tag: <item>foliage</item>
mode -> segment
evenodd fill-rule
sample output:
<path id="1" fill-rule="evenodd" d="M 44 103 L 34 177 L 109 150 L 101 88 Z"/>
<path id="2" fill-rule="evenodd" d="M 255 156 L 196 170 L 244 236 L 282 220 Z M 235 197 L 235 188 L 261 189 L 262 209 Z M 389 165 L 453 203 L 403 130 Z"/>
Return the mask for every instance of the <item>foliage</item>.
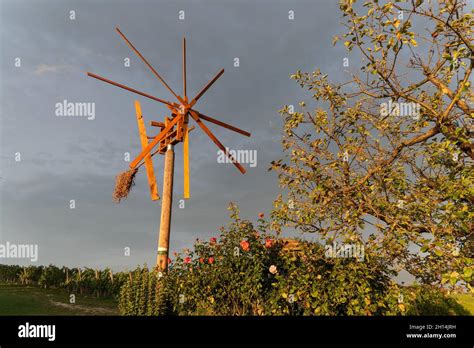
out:
<path id="1" fill-rule="evenodd" d="M 441 291 L 432 288 L 428 286 L 415 286 L 405 291 L 408 297 L 407 314 L 410 315 L 423 315 L 436 316 L 459 315 L 470 315 L 471 313 L 460 304 L 452 297 L 449 296 Z"/>
<path id="2" fill-rule="evenodd" d="M 192 250 L 185 250 L 183 254 L 178 254 L 164 275 L 156 270 L 148 271 L 147 267 L 136 270 L 124 286 L 120 299 L 119 308 L 123 315 L 149 315 L 164 314 L 197 315 L 357 315 L 402 314 L 397 302 L 399 288 L 391 282 L 387 267 L 377 259 L 367 259 L 361 262 L 356 259 L 326 257 L 323 247 L 319 243 L 300 240 L 296 250 L 285 250 L 285 240 L 274 233 L 267 232 L 269 224 L 260 216 L 256 230 L 250 221 L 240 219 L 237 208 L 231 204 L 232 221 L 227 228 L 223 228 L 219 238 L 213 238 L 208 242 L 197 240 Z"/>
<path id="3" fill-rule="evenodd" d="M 291 76 L 302 87 L 311 93 L 312 101 L 301 101 L 299 111 L 286 106 L 280 111 L 284 121 L 283 146 L 285 157 L 272 163 L 272 169 L 279 173 L 280 184 L 285 193 L 276 200 L 273 216 L 278 225 L 294 227 L 301 231 L 315 233 L 328 244 L 334 241 L 364 243 L 368 258 L 381 258 L 397 272 L 405 270 L 423 283 L 455 286 L 461 284 L 472 289 L 474 269 L 472 255 L 474 244 L 474 146 L 471 141 L 473 110 L 469 103 L 474 97 L 469 81 L 474 63 L 472 40 L 473 14 L 464 11 L 465 1 L 426 2 L 421 1 L 391 2 L 367 1 L 361 6 L 353 0 L 344 0 L 340 6 L 345 21 L 346 33 L 334 41 L 345 40 L 344 45 L 351 52 L 351 63 L 361 57 L 362 63 L 358 71 L 350 73 L 350 80 L 334 84 L 319 70 L 312 73 L 297 72 Z"/>
<path id="4" fill-rule="evenodd" d="M 128 276 L 128 273 L 120 272 L 114 274 L 110 269 L 96 270 L 89 268 L 72 268 L 64 267 L 60 268 L 54 265 L 44 266 L 31 266 L 23 267 L 16 265 L 0 265 L 0 281 L 25 285 L 36 285 L 45 288 L 66 288 L 70 293 L 89 294 L 95 295 L 98 297 L 118 297 L 121 288 Z"/>
<path id="5" fill-rule="evenodd" d="M 455 298 L 458 303 L 460 303 L 463 307 L 469 311 L 471 315 L 474 315 L 474 294 L 470 293 L 458 292 L 453 294 L 453 298 Z"/>
<path id="6" fill-rule="evenodd" d="M 121 289 L 119 303 L 119 310 L 122 315 L 145 315 L 152 316 L 168 314 L 166 299 L 160 279 L 159 272 L 155 270 L 149 271 L 146 266 L 143 268 L 137 268 L 130 276 Z"/>

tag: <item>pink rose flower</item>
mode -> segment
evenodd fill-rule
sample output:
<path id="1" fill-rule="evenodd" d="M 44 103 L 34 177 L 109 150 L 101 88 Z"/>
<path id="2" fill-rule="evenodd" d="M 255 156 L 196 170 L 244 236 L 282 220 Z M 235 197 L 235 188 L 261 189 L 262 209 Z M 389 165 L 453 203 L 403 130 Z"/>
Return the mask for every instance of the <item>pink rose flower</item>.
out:
<path id="1" fill-rule="evenodd" d="M 265 248 L 271 248 L 273 245 L 274 244 L 274 240 L 270 239 L 266 239 L 265 244 Z"/>
<path id="2" fill-rule="evenodd" d="M 248 251 L 250 247 L 250 246 L 249 242 L 244 240 L 245 241 L 241 241 L 240 244 L 241 248 L 245 251 Z"/>

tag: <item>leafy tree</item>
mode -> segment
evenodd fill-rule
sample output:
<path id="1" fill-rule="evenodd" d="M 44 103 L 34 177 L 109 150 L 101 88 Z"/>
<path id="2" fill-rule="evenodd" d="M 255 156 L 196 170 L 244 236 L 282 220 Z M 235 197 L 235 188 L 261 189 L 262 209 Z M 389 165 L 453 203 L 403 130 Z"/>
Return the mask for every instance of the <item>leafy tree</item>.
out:
<path id="1" fill-rule="evenodd" d="M 472 289 L 473 271 L 472 254 L 474 246 L 474 197 L 473 172 L 474 146 L 471 140 L 473 114 L 470 78 L 474 62 L 472 39 L 473 16 L 466 11 L 466 1 L 395 1 L 382 3 L 376 0 L 358 4 L 353 0 L 345 0 L 340 3 L 346 33 L 333 41 L 343 41 L 353 61 L 361 63 L 355 71 L 348 72 L 348 81 L 332 82 L 318 70 L 312 73 L 297 72 L 290 77 L 313 95 L 310 103 L 300 102 L 297 112 L 286 106 L 280 111 L 285 123 L 282 144 L 286 157 L 272 163 L 272 169 L 279 173 L 279 181 L 285 193 L 276 200 L 273 216 L 279 223 L 319 235 L 322 240 L 365 243 L 365 254 L 384 258 L 396 272 L 406 270 L 421 282 L 439 285 L 445 283 L 464 284 Z"/>
<path id="2" fill-rule="evenodd" d="M 30 283 L 33 269 L 29 267 L 23 267 L 18 277 L 21 284 L 26 285 L 27 285 Z"/>

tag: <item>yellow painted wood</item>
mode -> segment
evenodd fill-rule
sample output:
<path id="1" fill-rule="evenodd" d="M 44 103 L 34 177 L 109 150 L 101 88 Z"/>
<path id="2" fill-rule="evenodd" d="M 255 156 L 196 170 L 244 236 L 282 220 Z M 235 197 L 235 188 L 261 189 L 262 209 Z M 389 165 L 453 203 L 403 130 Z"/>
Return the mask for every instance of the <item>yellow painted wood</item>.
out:
<path id="1" fill-rule="evenodd" d="M 183 154 L 184 168 L 183 174 L 184 180 L 184 198 L 189 200 L 190 196 L 190 187 L 189 166 L 189 131 L 187 127 L 187 123 L 184 126 Z"/>
<path id="2" fill-rule="evenodd" d="M 151 199 L 154 200 L 158 200 L 160 199 L 155 175 L 151 156 L 149 152 L 145 157 L 144 161 L 149 185 L 150 189 Z M 142 151 L 149 145 L 144 122 L 139 101 L 136 100 L 135 103 L 136 114 L 138 126 L 139 133 L 142 147 Z"/>

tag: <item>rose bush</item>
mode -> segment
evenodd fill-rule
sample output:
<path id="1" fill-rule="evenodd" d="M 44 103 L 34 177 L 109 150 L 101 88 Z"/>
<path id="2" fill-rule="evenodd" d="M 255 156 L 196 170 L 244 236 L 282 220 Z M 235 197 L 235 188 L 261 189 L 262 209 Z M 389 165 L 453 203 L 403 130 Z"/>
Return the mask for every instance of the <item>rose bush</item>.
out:
<path id="1" fill-rule="evenodd" d="M 197 240 L 193 248 L 176 255 L 167 272 L 163 273 L 145 268 L 136 270 L 122 290 L 120 305 L 121 313 L 127 315 L 166 314 L 189 315 L 388 315 L 404 314 L 405 308 L 397 302 L 401 290 L 391 280 L 387 265 L 376 259 L 366 259 L 362 262 L 352 258 L 327 258 L 323 246 L 316 242 L 298 241 L 298 250 L 286 250 L 284 241 L 260 215 L 256 227 L 250 221 L 240 219 L 237 207 L 231 204 L 231 223 L 208 242 Z"/>

